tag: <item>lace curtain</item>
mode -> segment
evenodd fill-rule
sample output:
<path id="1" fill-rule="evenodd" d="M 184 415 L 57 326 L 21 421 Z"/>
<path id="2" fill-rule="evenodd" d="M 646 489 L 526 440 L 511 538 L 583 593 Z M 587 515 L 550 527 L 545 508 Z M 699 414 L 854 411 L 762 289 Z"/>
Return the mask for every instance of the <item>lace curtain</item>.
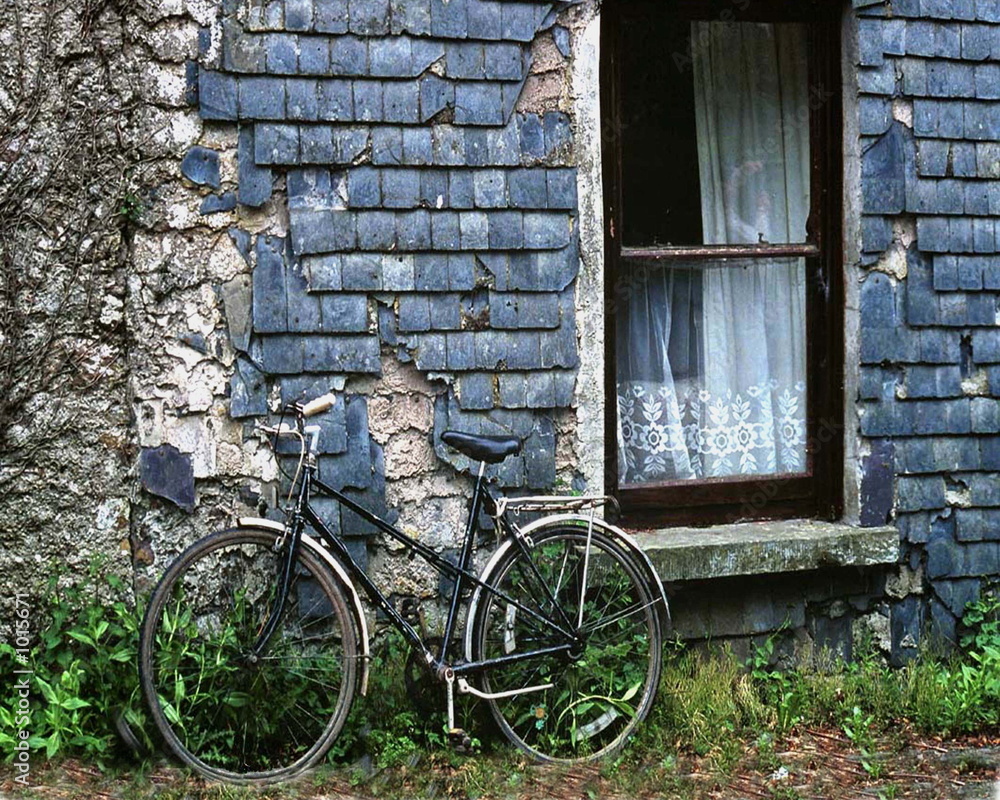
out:
<path id="1" fill-rule="evenodd" d="M 618 336 L 619 483 L 628 484 L 739 475 L 801 472 L 805 467 L 805 321 L 804 262 L 800 259 L 746 260 L 740 263 L 656 266 L 635 263 L 620 297 Z M 808 96 L 804 31 L 800 26 L 738 23 L 700 22 L 691 24 L 702 220 L 706 244 L 803 242 L 809 203 Z"/>

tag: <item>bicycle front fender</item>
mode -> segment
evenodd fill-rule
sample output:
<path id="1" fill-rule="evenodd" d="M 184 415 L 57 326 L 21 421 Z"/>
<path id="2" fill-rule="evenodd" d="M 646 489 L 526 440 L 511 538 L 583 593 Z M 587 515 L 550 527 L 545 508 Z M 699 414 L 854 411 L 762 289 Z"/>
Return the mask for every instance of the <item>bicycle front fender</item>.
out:
<path id="1" fill-rule="evenodd" d="M 361 693 L 365 697 L 367 693 L 370 658 L 370 647 L 367 623 L 360 597 L 345 567 L 325 548 L 315 538 L 303 533 L 300 540 L 302 545 L 308 548 L 329 567 L 340 580 L 343 586 L 348 590 L 360 636 L 362 652 Z M 240 527 L 262 530 L 280 534 L 285 532 L 285 525 L 274 521 L 262 518 L 246 517 L 237 520 Z"/>

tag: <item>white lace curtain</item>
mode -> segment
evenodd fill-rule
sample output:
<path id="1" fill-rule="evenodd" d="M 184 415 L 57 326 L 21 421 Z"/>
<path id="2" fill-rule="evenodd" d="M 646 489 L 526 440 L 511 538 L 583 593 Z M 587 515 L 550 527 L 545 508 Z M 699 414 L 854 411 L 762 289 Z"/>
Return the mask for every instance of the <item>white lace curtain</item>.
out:
<path id="1" fill-rule="evenodd" d="M 630 484 L 739 475 L 801 472 L 805 466 L 805 319 L 804 264 L 801 259 L 746 260 L 738 266 L 631 264 L 632 276 L 620 298 L 617 338 L 620 484 Z M 809 205 L 809 115 L 804 29 L 799 26 L 698 21 L 691 26 L 703 230 L 706 244 L 803 242 Z"/>

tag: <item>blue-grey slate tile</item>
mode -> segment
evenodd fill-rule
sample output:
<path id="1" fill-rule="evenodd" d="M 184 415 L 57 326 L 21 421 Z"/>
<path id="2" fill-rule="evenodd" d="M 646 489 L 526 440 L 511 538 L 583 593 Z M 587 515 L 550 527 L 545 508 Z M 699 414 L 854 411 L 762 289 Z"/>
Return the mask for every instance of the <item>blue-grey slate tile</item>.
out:
<path id="1" fill-rule="evenodd" d="M 920 249 L 925 252 L 936 253 L 949 253 L 950 241 L 950 231 L 947 217 L 919 217 L 917 221 L 917 239 Z"/>
<path id="2" fill-rule="evenodd" d="M 527 42 L 533 39 L 537 29 L 537 23 L 535 13 L 535 7 L 532 3 L 515 0 L 508 0 L 502 3 L 501 17 L 502 35 L 504 39 Z"/>
<path id="3" fill-rule="evenodd" d="M 513 169 L 507 173 L 508 188 L 511 207 L 523 209 L 544 209 L 548 207 L 548 192 L 546 172 L 544 169 L 522 169 Z"/>
<path id="4" fill-rule="evenodd" d="M 367 36 L 383 36 L 389 34 L 389 0 L 348 0 L 349 10 L 349 28 L 352 33 Z"/>
<path id="5" fill-rule="evenodd" d="M 447 352 L 445 342 L 445 334 L 435 333 L 431 333 L 418 336 L 415 358 L 418 368 L 422 370 L 441 370 L 447 368 Z"/>
<path id="6" fill-rule="evenodd" d="M 349 25 L 349 14 L 347 0 L 315 0 L 315 7 L 314 28 L 318 33 L 341 34 L 347 32 Z"/>
<path id="7" fill-rule="evenodd" d="M 420 171 L 414 168 L 396 168 L 382 170 L 382 203 L 385 208 L 397 209 L 412 208 L 416 207 L 420 200 Z"/>
<path id="8" fill-rule="evenodd" d="M 238 85 L 236 76 L 208 70 L 201 68 L 198 75 L 198 98 L 200 114 L 205 120 L 223 120 L 232 121 L 238 118 Z"/>
<path id="9" fill-rule="evenodd" d="M 299 72 L 308 75 L 328 75 L 330 71 L 330 42 L 322 37 L 300 37 Z"/>
<path id="10" fill-rule="evenodd" d="M 940 329 L 926 329 L 920 331 L 917 338 L 918 352 L 915 359 L 927 363 L 957 363 L 960 357 L 960 339 L 956 332 Z M 911 341 L 913 337 L 911 333 L 907 338 Z"/>
<path id="11" fill-rule="evenodd" d="M 484 250 L 489 248 L 488 214 L 481 211 L 463 211 L 459 214 L 460 242 L 462 250 Z"/>
<path id="12" fill-rule="evenodd" d="M 863 215 L 861 222 L 861 230 L 862 250 L 866 252 L 880 253 L 886 250 L 892 242 L 893 234 L 891 220 L 884 216 Z"/>
<path id="13" fill-rule="evenodd" d="M 432 330 L 440 331 L 459 330 L 461 326 L 461 296 L 454 294 L 430 294 L 428 298 L 430 313 L 430 326 Z"/>
<path id="14" fill-rule="evenodd" d="M 383 118 L 386 122 L 393 123 L 414 124 L 420 121 L 419 114 L 419 87 L 417 83 L 412 81 L 394 81 L 383 84 L 383 101 L 384 105 Z"/>
<path id="15" fill-rule="evenodd" d="M 458 213 L 451 211 L 436 211 L 431 215 L 432 239 L 434 248 L 438 250 L 455 250 L 460 249 L 460 230 Z"/>
<path id="16" fill-rule="evenodd" d="M 540 212 L 532 212 L 524 213 L 524 247 L 531 249 L 556 249 L 564 247 L 568 244 L 572 226 L 572 219 L 564 214 Z"/>
<path id="17" fill-rule="evenodd" d="M 379 126 L 373 128 L 371 136 L 372 150 L 372 163 L 376 165 L 399 165 L 403 163 L 403 133 L 401 128 L 397 126 Z"/>
<path id="18" fill-rule="evenodd" d="M 293 31 L 309 31 L 313 26 L 313 0 L 285 0 L 285 12 L 284 25 L 286 30 Z"/>
<path id="19" fill-rule="evenodd" d="M 319 296 L 322 319 L 322 328 L 324 332 L 349 333 L 360 333 L 368 331 L 368 308 L 367 297 L 363 294 L 325 293 Z"/>
<path id="20" fill-rule="evenodd" d="M 524 227 L 523 223 L 524 215 L 518 211 L 495 211 L 489 214 L 489 245 L 492 250 L 518 250 L 524 246 Z"/>
<path id="21" fill-rule="evenodd" d="M 353 88 L 351 81 L 339 79 L 326 79 L 318 81 L 317 87 L 317 112 L 319 120 L 330 121 L 348 121 L 354 118 Z"/>
<path id="22" fill-rule="evenodd" d="M 433 163 L 438 166 L 463 166 L 465 162 L 465 139 L 463 129 L 450 125 L 438 125 L 433 127 L 432 136 L 432 153 Z"/>
<path id="23" fill-rule="evenodd" d="M 431 34 L 435 37 L 451 39 L 465 39 L 468 32 L 468 25 L 467 6 L 478 0 L 430 0 Z"/>
<path id="24" fill-rule="evenodd" d="M 365 127 L 338 127 L 333 129 L 333 140 L 338 164 L 348 164 L 354 161 L 369 145 L 369 130 Z"/>
<path id="25" fill-rule="evenodd" d="M 461 82 L 455 85 L 455 123 L 465 125 L 503 125 L 501 85 L 495 83 L 479 82 Z M 461 0 L 451 0 L 452 4 Z"/>
<path id="26" fill-rule="evenodd" d="M 983 61 L 990 57 L 992 42 L 992 33 L 989 26 L 972 24 L 962 24 L 961 29 L 961 55 L 964 60 L 971 61 Z"/>
<path id="27" fill-rule="evenodd" d="M 975 66 L 975 79 L 976 97 L 983 100 L 993 100 L 1000 99 L 1000 64 L 992 62 L 990 63 L 982 64 Z"/>
<path id="28" fill-rule="evenodd" d="M 430 0 L 391 0 L 390 4 L 391 22 L 391 32 L 396 35 L 406 33 L 421 36 L 429 34 L 431 29 Z"/>
<path id="29" fill-rule="evenodd" d="M 413 332 L 423 332 L 431 329 L 429 300 L 427 296 L 422 294 L 401 294 L 398 299 L 399 319 L 399 330 L 406 333 Z"/>
<path id="30" fill-rule="evenodd" d="M 430 218 L 429 212 L 423 209 L 418 209 L 397 214 L 396 218 L 397 242 L 400 250 L 406 252 L 417 252 L 430 249 L 432 245 Z"/>
<path id="31" fill-rule="evenodd" d="M 464 135 L 466 156 L 466 166 L 473 167 L 484 166 L 492 163 L 490 157 L 489 150 L 488 131 L 481 128 L 467 128 L 463 131 Z"/>
<path id="32" fill-rule="evenodd" d="M 369 166 L 361 165 L 347 171 L 347 181 L 348 203 L 351 208 L 377 208 L 382 204 L 381 184 L 382 171 Z"/>
<path id="33" fill-rule="evenodd" d="M 526 390 L 526 406 L 530 408 L 551 408 L 555 406 L 555 386 L 554 373 L 550 370 L 539 372 L 530 372 L 525 376 Z"/>
<path id="34" fill-rule="evenodd" d="M 502 29 L 501 14 L 504 3 L 493 0 L 474 0 L 467 5 L 467 16 L 468 36 L 473 39 L 488 40 L 495 40 L 503 38 Z"/>
<path id="35" fill-rule="evenodd" d="M 412 62 L 411 39 L 404 36 L 390 36 L 384 38 L 370 39 L 368 43 L 369 67 L 369 74 L 375 77 L 400 78 L 412 75 Z"/>
<path id="36" fill-rule="evenodd" d="M 557 156 L 560 151 L 571 148 L 573 140 L 571 124 L 568 116 L 561 112 L 547 112 L 543 117 L 546 157 Z"/>
<path id="37" fill-rule="evenodd" d="M 433 164 L 433 144 L 432 129 L 425 127 L 404 127 L 402 131 L 402 163 L 414 166 L 421 166 Z"/>
<path id="38" fill-rule="evenodd" d="M 995 256 L 985 259 L 983 274 L 984 289 L 991 291 L 1000 290 L 1000 260 Z"/>
<path id="39" fill-rule="evenodd" d="M 419 84 L 420 114 L 420 122 L 427 122 L 447 108 L 454 108 L 456 101 L 455 85 L 451 82 L 432 74 L 427 74 L 420 78 Z"/>
<path id="40" fill-rule="evenodd" d="M 449 78 L 467 80 L 483 80 L 486 76 L 484 46 L 482 42 L 474 41 L 453 41 L 445 44 L 445 75 Z"/>
<path id="41" fill-rule="evenodd" d="M 498 392 L 500 405 L 505 408 L 524 408 L 526 404 L 526 382 L 524 373 L 501 373 L 498 377 Z"/>
<path id="42" fill-rule="evenodd" d="M 958 268 L 957 263 L 956 256 L 952 255 L 941 254 L 933 256 L 933 283 L 935 291 L 953 291 L 959 288 Z"/>
<path id="43" fill-rule="evenodd" d="M 932 325 L 938 322 L 938 296 L 934 290 L 931 270 L 927 269 L 922 258 L 918 256 L 908 256 L 908 274 L 905 286 L 907 322 L 910 326 Z"/>
<path id="44" fill-rule="evenodd" d="M 952 217 L 948 219 L 949 229 L 949 251 L 955 253 L 969 253 L 974 252 L 973 233 L 972 219 L 962 217 Z"/>
<path id="45" fill-rule="evenodd" d="M 294 212 L 291 217 L 291 237 L 295 253 L 300 255 L 305 254 L 351 250 L 356 246 L 356 235 L 353 212 L 344 211 L 318 210 Z"/>
<path id="46" fill-rule="evenodd" d="M 419 195 L 419 203 L 426 208 L 450 208 L 448 184 L 449 180 L 449 172 L 444 170 L 425 169 L 419 171 L 419 180 L 420 184 Z"/>
<path id="47" fill-rule="evenodd" d="M 525 76 L 526 71 L 524 57 L 524 51 L 521 45 L 506 42 L 486 45 L 484 60 L 484 76 L 490 80 L 521 81 Z"/>
<path id="48" fill-rule="evenodd" d="M 330 71 L 332 75 L 351 76 L 363 76 L 368 74 L 368 43 L 366 39 L 351 35 L 333 37 L 330 46 Z"/>
<path id="49" fill-rule="evenodd" d="M 266 38 L 261 35 L 256 35 L 242 32 L 234 24 L 223 22 L 222 68 L 228 72 L 247 73 L 262 73 L 266 71 Z"/>
<path id="50" fill-rule="evenodd" d="M 924 97 L 927 93 L 927 78 L 926 71 L 927 61 L 922 58 L 907 57 L 899 61 L 902 77 L 902 90 L 904 94 L 913 97 Z"/>
<path id="51" fill-rule="evenodd" d="M 450 207 L 456 209 L 464 209 L 473 208 L 475 204 L 475 193 L 473 172 L 466 170 L 450 170 L 448 174 L 449 182 L 448 198 Z"/>
<path id="52" fill-rule="evenodd" d="M 451 370 L 469 370 L 475 368 L 474 332 L 469 331 L 446 334 L 447 355 L 446 362 L 447 368 Z"/>
<path id="53" fill-rule="evenodd" d="M 479 208 L 503 208 L 507 206 L 507 195 L 506 176 L 503 170 L 495 169 L 478 170 L 473 173 L 473 181 L 475 205 Z"/>
<path id="54" fill-rule="evenodd" d="M 359 249 L 369 251 L 392 251 L 396 242 L 395 216 L 391 211 L 374 210 L 358 212 L 356 220 L 357 228 L 357 245 Z"/>
<path id="55" fill-rule="evenodd" d="M 291 75 L 298 72 L 298 59 L 299 37 L 293 34 L 277 33 L 270 33 L 265 36 L 266 67 L 268 72 L 274 75 Z"/>
<path id="56" fill-rule="evenodd" d="M 285 80 L 281 79 L 263 76 L 242 76 L 239 80 L 239 114 L 241 119 L 266 120 L 280 120 L 285 118 L 286 98 Z"/>
<path id="57" fill-rule="evenodd" d="M 238 141 L 238 182 L 237 195 L 240 203 L 249 207 L 259 207 L 270 199 L 273 187 L 273 178 L 270 168 L 259 166 L 256 159 L 255 126 L 241 126 Z"/>
<path id="58" fill-rule="evenodd" d="M 990 207 L 988 186 L 978 182 L 966 181 L 963 186 L 964 196 L 964 212 L 969 215 L 984 216 L 991 214 Z M 976 252 L 993 252 L 992 243 L 985 249 L 980 249 L 980 242 L 987 242 L 986 237 L 977 237 L 975 242 Z M 993 242 L 993 236 L 991 231 L 988 241 Z M 974 229 L 974 236 L 977 234 Z"/>
<path id="59" fill-rule="evenodd" d="M 486 131 L 486 142 L 489 164 L 499 166 L 519 166 L 522 161 L 519 138 L 515 125 L 511 123 L 499 128 L 492 128 Z"/>
<path id="60" fill-rule="evenodd" d="M 342 280 L 343 291 L 377 291 L 382 289 L 382 256 L 378 254 L 359 252 L 344 253 L 341 260 Z"/>
<path id="61" fill-rule="evenodd" d="M 221 185 L 219 152 L 213 149 L 195 145 L 188 150 L 181 163 L 181 172 L 188 180 L 197 185 L 207 186 L 213 189 L 219 189 Z"/>
<path id="62" fill-rule="evenodd" d="M 458 383 L 458 397 L 461 408 L 472 410 L 486 410 L 494 408 L 493 395 L 493 377 L 490 373 L 477 372 L 463 374 Z"/>
<path id="63" fill-rule="evenodd" d="M 476 280 L 475 256 L 470 254 L 456 253 L 447 255 L 448 269 L 448 288 L 452 291 L 470 291 L 475 288 Z"/>
<path id="64" fill-rule="evenodd" d="M 520 143 L 520 148 L 524 156 L 529 159 L 542 159 L 546 156 L 545 136 L 541 118 L 536 114 L 529 113 L 515 117 Z"/>
<path id="65" fill-rule="evenodd" d="M 518 327 L 534 329 L 553 329 L 559 327 L 561 317 L 558 297 L 551 293 L 521 293 L 518 300 Z"/>
<path id="66" fill-rule="evenodd" d="M 312 79 L 288 79 L 286 83 L 287 91 L 287 119 L 297 121 L 315 121 L 319 119 L 318 104 L 317 82 Z"/>
<path id="67" fill-rule="evenodd" d="M 305 337 L 298 335 L 270 335 L 258 337 L 255 341 L 255 346 L 259 348 L 258 361 L 265 372 L 273 374 L 282 374 L 293 375 L 303 372 L 304 358 L 303 346 Z"/>
<path id="68" fill-rule="evenodd" d="M 897 76 L 894 60 L 885 60 L 880 67 L 859 67 L 858 72 L 858 84 L 861 92 L 865 94 L 884 95 L 892 96 L 895 92 Z"/>
<path id="69" fill-rule="evenodd" d="M 859 19 L 858 24 L 859 62 L 862 67 L 880 66 L 883 62 L 883 24 L 880 20 L 870 19 Z"/>
<path id="70" fill-rule="evenodd" d="M 338 160 L 337 153 L 333 140 L 331 127 L 323 125 L 310 125 L 300 127 L 300 156 L 303 164 L 335 164 Z"/>
<path id="71" fill-rule="evenodd" d="M 288 331 L 284 256 L 285 248 L 285 240 L 279 237 L 259 236 L 256 244 L 257 264 L 253 272 L 253 327 L 257 333 L 273 333 Z"/>
<path id="72" fill-rule="evenodd" d="M 359 373 L 378 374 L 381 370 L 379 354 L 380 345 L 378 336 L 366 336 L 348 335 L 346 336 L 317 336 L 301 337 L 303 352 L 303 367 L 308 372 Z"/>
<path id="73" fill-rule="evenodd" d="M 427 292 L 447 291 L 449 287 L 449 267 L 447 255 L 443 253 L 422 253 L 414 255 L 414 287 L 416 291 Z"/>
<path id="74" fill-rule="evenodd" d="M 522 370 L 535 370 L 542 367 L 542 348 L 540 334 L 535 331 L 520 331 L 510 334 L 509 346 L 506 358 L 507 369 Z"/>
<path id="75" fill-rule="evenodd" d="M 992 253 L 996 252 L 996 247 L 994 233 L 994 221 L 991 219 L 979 217 L 972 218 L 973 230 L 973 250 L 977 253 Z"/>

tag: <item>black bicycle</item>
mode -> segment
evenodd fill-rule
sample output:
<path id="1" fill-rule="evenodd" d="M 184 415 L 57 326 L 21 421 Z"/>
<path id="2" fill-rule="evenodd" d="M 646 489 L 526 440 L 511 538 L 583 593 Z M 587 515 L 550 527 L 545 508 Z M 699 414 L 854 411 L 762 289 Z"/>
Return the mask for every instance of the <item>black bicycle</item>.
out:
<path id="1" fill-rule="evenodd" d="M 541 760 L 576 761 L 599 758 L 619 749 L 651 709 L 660 675 L 662 644 L 670 625 L 666 596 L 650 561 L 627 535 L 595 514 L 608 497 L 495 497 L 485 478 L 485 467 L 520 451 L 519 439 L 445 432 L 441 440 L 480 464 L 461 550 L 456 563 L 373 514 L 316 477 L 318 426 L 306 426 L 304 420 L 333 406 L 333 394 L 287 408 L 295 422 L 262 429 L 272 436 L 296 436 L 301 447 L 283 524 L 264 519 L 240 518 L 238 527 L 212 534 L 190 546 L 165 572 L 151 598 L 141 630 L 140 681 L 157 729 L 176 756 L 210 779 L 262 784 L 290 778 L 323 758 L 345 723 L 356 691 L 366 694 L 369 657 L 368 623 L 358 589 L 388 617 L 446 689 L 449 728 L 455 732 L 454 690 L 486 700 L 501 730 L 520 748 Z M 453 580 L 441 645 L 426 641 L 383 594 L 309 502 L 315 490 L 333 498 Z M 479 574 L 472 571 L 481 511 L 494 518 L 500 544 Z M 522 527 L 515 520 L 524 511 L 544 514 Z M 467 606 L 463 635 L 459 630 L 462 605 Z"/>

